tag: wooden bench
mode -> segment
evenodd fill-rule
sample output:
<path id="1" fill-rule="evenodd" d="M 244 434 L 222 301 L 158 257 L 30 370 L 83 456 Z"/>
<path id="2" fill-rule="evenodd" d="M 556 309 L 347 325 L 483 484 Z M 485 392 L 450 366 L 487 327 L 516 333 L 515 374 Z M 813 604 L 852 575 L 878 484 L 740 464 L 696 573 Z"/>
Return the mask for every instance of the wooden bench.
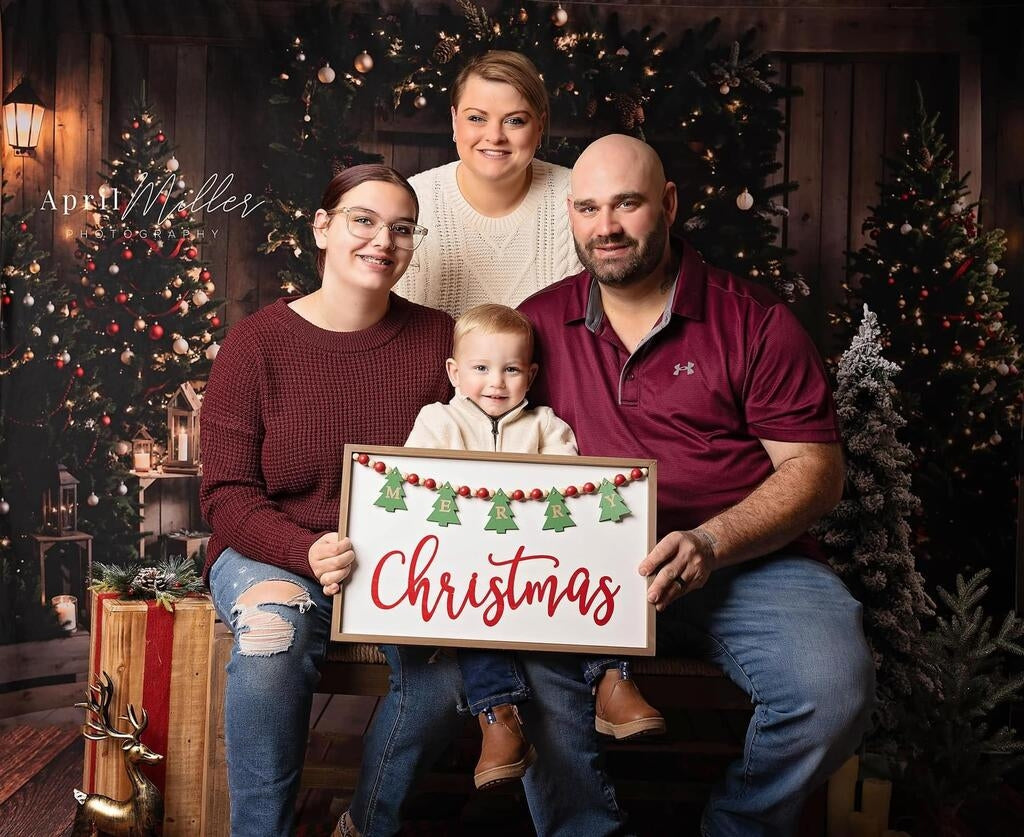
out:
<path id="1" fill-rule="evenodd" d="M 742 730 L 751 711 L 750 699 L 714 666 L 699 660 L 683 658 L 635 658 L 632 669 L 647 698 L 670 716 L 670 736 L 664 743 L 635 745 L 644 759 L 654 751 L 669 753 L 711 755 L 730 760 L 742 752 Z M 224 754 L 223 703 L 225 668 L 231 652 L 232 636 L 224 626 L 218 625 L 212 658 L 211 697 L 208 763 L 204 791 L 205 805 L 203 833 L 209 837 L 228 835 L 228 801 Z M 332 643 L 329 648 L 317 692 L 333 694 L 380 696 L 387 692 L 389 669 L 383 655 L 375 645 Z M 672 722 L 670 712 L 680 710 L 697 713 L 730 713 L 737 718 L 732 742 L 681 740 L 671 734 Z M 359 764 L 325 764 L 307 760 L 303 773 L 303 787 L 352 791 L 358 774 Z M 654 784 L 632 776 L 615 784 L 622 799 L 695 799 L 693 786 L 684 789 L 685 783 L 660 781 Z M 799 837 L 819 837 L 823 834 L 824 792 L 812 796 Z M 471 786 L 468 774 L 455 776 L 430 775 L 421 783 L 427 791 L 458 792 Z M 609 745 L 613 751 L 630 749 L 629 741 Z M 706 793 L 706 787 L 699 787 L 696 794 Z"/>

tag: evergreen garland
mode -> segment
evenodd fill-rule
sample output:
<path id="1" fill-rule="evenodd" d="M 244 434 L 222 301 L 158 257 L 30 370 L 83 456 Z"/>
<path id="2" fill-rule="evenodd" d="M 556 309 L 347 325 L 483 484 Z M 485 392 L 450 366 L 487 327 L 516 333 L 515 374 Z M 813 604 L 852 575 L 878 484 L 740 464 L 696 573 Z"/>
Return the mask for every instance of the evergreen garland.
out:
<path id="1" fill-rule="evenodd" d="M 137 561 L 124 565 L 98 563 L 93 565 L 95 579 L 89 588 L 96 593 L 116 593 L 122 599 L 153 599 L 170 611 L 174 602 L 187 596 L 201 594 L 206 590 L 201 577 L 196 572 L 195 561 L 190 557 L 172 559 L 155 565 L 147 565 Z"/>

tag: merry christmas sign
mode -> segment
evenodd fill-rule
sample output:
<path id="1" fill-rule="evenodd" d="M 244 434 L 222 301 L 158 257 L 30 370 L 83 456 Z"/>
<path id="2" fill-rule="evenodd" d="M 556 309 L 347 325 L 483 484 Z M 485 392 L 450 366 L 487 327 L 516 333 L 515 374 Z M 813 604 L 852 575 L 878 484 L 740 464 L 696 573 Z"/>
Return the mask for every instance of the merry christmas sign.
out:
<path id="1" fill-rule="evenodd" d="M 358 564 L 334 604 L 332 638 L 336 640 L 654 655 L 654 608 L 646 602 L 647 579 L 637 574 L 637 566 L 655 543 L 656 463 L 652 460 L 457 452 L 407 448 L 346 445 L 339 532 L 353 541 Z"/>

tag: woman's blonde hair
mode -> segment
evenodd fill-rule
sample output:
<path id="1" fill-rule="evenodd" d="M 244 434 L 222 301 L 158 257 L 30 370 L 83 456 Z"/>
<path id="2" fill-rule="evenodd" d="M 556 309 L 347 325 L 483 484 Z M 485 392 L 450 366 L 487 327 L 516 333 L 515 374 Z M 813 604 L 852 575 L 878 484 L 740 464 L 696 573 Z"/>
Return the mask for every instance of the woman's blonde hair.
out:
<path id="1" fill-rule="evenodd" d="M 477 76 L 486 80 L 507 83 L 523 96 L 531 109 L 547 129 L 550 113 L 548 93 L 537 68 L 528 58 L 518 52 L 503 50 L 491 50 L 470 59 L 458 74 L 451 88 L 451 102 L 456 111 L 464 88 L 470 76 Z"/>
<path id="2" fill-rule="evenodd" d="M 461 340 L 470 332 L 475 330 L 488 334 L 514 334 L 522 337 L 527 341 L 528 356 L 532 361 L 534 345 L 534 331 L 530 320 L 519 312 L 507 306 L 496 304 L 484 304 L 469 309 L 456 320 L 453 336 L 453 354 L 457 351 Z"/>

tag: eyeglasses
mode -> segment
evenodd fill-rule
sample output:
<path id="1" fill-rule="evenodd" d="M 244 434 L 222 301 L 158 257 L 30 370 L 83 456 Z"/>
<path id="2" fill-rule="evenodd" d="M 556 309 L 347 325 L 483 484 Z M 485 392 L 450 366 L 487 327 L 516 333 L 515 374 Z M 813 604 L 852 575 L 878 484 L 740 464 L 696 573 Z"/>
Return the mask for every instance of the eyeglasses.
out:
<path id="1" fill-rule="evenodd" d="M 405 250 L 415 250 L 422 241 L 428 230 L 426 228 L 407 221 L 384 222 L 377 214 L 369 210 L 356 207 L 340 207 L 332 210 L 325 210 L 328 216 L 344 213 L 347 219 L 347 228 L 351 234 L 361 239 L 368 240 L 374 239 L 382 227 L 387 228 L 396 247 Z"/>

